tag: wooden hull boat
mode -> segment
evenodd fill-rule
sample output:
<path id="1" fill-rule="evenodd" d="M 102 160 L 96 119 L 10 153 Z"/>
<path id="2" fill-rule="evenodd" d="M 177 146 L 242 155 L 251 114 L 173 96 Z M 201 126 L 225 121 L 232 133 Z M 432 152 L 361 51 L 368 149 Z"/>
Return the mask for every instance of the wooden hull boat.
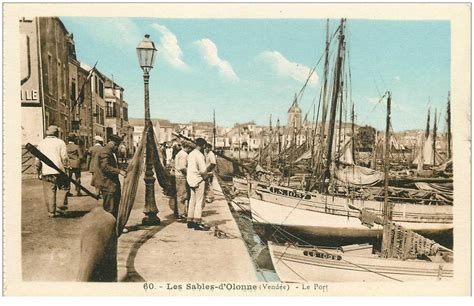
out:
<path id="1" fill-rule="evenodd" d="M 394 281 L 431 281 L 450 280 L 453 276 L 453 264 L 444 262 L 434 262 L 419 260 L 410 260 L 384 259 L 372 253 L 372 247 L 368 245 L 354 245 L 340 248 L 302 247 L 291 245 L 279 245 L 269 241 L 268 246 L 274 267 L 281 281 L 286 282 L 367 282 Z"/>
<path id="2" fill-rule="evenodd" d="M 370 228 L 362 224 L 360 219 L 361 213 L 357 210 L 349 208 L 350 205 L 360 210 L 364 209 L 377 215 L 382 216 L 383 202 L 373 201 L 351 200 L 347 198 L 305 192 L 278 186 L 270 186 L 264 187 L 259 185 L 250 198 L 250 207 L 254 222 L 282 226 L 304 234 L 337 237 L 376 237 L 382 234 L 382 225 L 375 224 Z M 429 205 L 409 203 L 394 203 L 393 212 L 393 221 L 422 235 L 432 235 L 448 233 L 452 232 L 453 227 L 452 218 L 452 206 L 446 205 Z"/>

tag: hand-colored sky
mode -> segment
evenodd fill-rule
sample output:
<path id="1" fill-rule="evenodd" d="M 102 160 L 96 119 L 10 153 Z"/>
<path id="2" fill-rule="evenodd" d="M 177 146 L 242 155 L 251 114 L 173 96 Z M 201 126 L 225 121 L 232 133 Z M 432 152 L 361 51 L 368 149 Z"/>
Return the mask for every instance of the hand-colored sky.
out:
<path id="1" fill-rule="evenodd" d="M 158 55 L 150 80 L 151 117 L 168 119 L 174 122 L 212 121 L 212 109 L 216 110 L 217 125 L 230 127 L 236 122 L 254 121 L 267 126 L 271 113 L 274 124 L 278 116 L 283 126 L 287 120 L 287 112 L 295 93 L 299 92 L 305 82 L 310 68 L 314 67 L 324 52 L 326 21 L 321 19 L 310 20 L 288 19 L 185 19 L 61 17 L 68 31 L 74 34 L 78 59 L 90 65 L 98 61 L 97 68 L 125 89 L 124 98 L 129 103 L 129 117 L 144 117 L 142 71 L 139 67 L 135 49 L 145 34 L 150 34 L 158 49 Z M 447 96 L 450 89 L 450 24 L 446 21 L 394 21 L 348 20 L 347 29 L 352 98 L 356 106 L 357 124 L 370 124 L 382 130 L 385 123 L 385 105 L 377 102 L 386 90 L 392 91 L 392 124 L 395 131 L 425 127 L 428 106 L 441 112 L 440 126 L 444 127 Z M 321 82 L 323 62 L 320 62 L 306 89 L 300 104 L 304 114 L 309 111 L 314 99 L 318 102 Z M 334 33 L 340 21 L 331 19 L 329 32 Z"/>

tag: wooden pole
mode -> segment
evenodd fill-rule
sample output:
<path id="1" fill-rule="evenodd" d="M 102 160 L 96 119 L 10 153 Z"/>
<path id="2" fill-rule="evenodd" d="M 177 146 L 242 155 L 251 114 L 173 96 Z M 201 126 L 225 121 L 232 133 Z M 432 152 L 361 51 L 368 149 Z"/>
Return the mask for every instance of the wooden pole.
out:
<path id="1" fill-rule="evenodd" d="M 271 169 L 272 162 L 273 158 L 273 135 L 272 120 L 272 116 L 270 113 L 269 126 L 269 143 L 268 147 L 269 149 L 268 156 L 268 160 L 267 167 L 270 171 Z"/>
<path id="2" fill-rule="evenodd" d="M 432 162 L 433 166 L 436 165 L 436 146 L 437 128 L 437 109 L 435 109 L 435 114 L 433 126 L 433 135 L 432 152 L 433 150 Z"/>
<path id="3" fill-rule="evenodd" d="M 26 143 L 25 147 L 29 152 L 45 164 L 59 172 L 65 179 L 71 182 L 76 185 L 79 189 L 83 191 L 88 195 L 96 199 L 96 200 L 100 199 L 100 196 L 93 193 L 80 184 L 80 183 L 73 179 L 68 176 L 65 172 L 55 165 L 53 161 L 52 161 L 45 155 L 33 145 L 30 143 Z"/>
<path id="4" fill-rule="evenodd" d="M 385 174 L 384 185 L 384 196 L 383 219 L 383 227 L 382 250 L 382 257 L 386 258 L 390 256 L 391 242 L 391 232 L 392 210 L 391 203 L 389 203 L 389 196 L 388 191 L 389 181 L 390 149 L 390 131 L 391 109 L 391 92 L 388 92 L 387 107 L 386 125 L 385 140 L 385 147 L 384 170 Z"/>
<path id="5" fill-rule="evenodd" d="M 352 153 L 354 162 L 355 164 L 355 115 L 354 104 L 352 104 L 351 117 L 352 125 L 351 123 L 352 137 L 351 141 L 352 143 Z"/>
<path id="6" fill-rule="evenodd" d="M 426 140 L 429 136 L 430 130 L 430 107 L 428 110 L 427 121 L 427 123 L 425 131 L 425 138 Z"/>
<path id="7" fill-rule="evenodd" d="M 215 112 L 215 108 L 213 111 L 213 148 L 215 151 L 216 147 L 216 125 Z"/>
<path id="8" fill-rule="evenodd" d="M 447 142 L 448 154 L 448 158 L 449 160 L 452 156 L 451 139 L 451 117 L 450 96 L 450 92 L 448 92 L 448 96 L 447 115 Z"/>
<path id="9" fill-rule="evenodd" d="M 330 170 L 332 159 L 332 149 L 336 117 L 337 105 L 340 91 L 341 83 L 342 66 L 344 54 L 344 29 L 345 19 L 341 19 L 339 38 L 338 56 L 337 58 L 334 77 L 335 78 L 333 88 L 331 107 L 330 116 L 329 127 L 327 141 L 327 146 L 326 163 L 324 172 L 322 177 L 321 188 L 321 192 L 325 192 L 325 183 L 326 179 L 330 176 Z"/>

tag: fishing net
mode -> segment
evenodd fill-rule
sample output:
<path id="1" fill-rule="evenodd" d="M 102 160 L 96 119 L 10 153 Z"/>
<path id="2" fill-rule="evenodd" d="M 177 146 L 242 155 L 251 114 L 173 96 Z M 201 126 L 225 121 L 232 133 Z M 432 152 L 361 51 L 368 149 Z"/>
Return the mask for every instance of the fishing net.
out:
<path id="1" fill-rule="evenodd" d="M 117 220 L 117 236 L 120 236 L 127 222 L 131 212 L 135 199 L 138 187 L 139 179 L 141 175 L 145 152 L 146 144 L 146 130 L 144 130 L 142 134 L 141 140 L 133 157 L 127 168 L 127 175 L 124 181 L 121 194 L 121 198 Z"/>
<path id="2" fill-rule="evenodd" d="M 162 151 L 158 149 L 156 144 L 158 143 L 156 136 L 151 128 L 150 130 L 153 136 L 152 140 L 152 153 L 154 157 L 154 165 L 155 171 L 157 178 L 159 184 L 163 190 L 164 195 L 172 197 L 176 195 L 175 177 L 171 174 L 169 170 L 165 168 L 162 162 L 164 158 Z"/>

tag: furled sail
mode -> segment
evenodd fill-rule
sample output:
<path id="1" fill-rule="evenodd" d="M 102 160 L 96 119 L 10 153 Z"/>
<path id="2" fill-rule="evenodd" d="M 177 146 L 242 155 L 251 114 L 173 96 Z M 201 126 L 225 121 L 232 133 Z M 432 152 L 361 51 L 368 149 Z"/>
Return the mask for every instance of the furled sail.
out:
<path id="1" fill-rule="evenodd" d="M 417 146 L 419 149 L 419 151 L 416 158 L 414 159 L 413 164 L 417 165 L 422 161 L 423 165 L 437 165 L 440 158 L 437 154 L 436 159 L 434 164 L 433 162 L 433 139 L 431 134 L 430 134 L 427 139 L 423 139 L 424 136 L 422 134 Z"/>
<path id="2" fill-rule="evenodd" d="M 382 172 L 378 171 L 368 168 L 355 165 L 348 165 L 350 166 L 336 168 L 334 174 L 336 179 L 345 184 L 360 186 L 372 186 L 384 180 L 384 175 Z"/>

